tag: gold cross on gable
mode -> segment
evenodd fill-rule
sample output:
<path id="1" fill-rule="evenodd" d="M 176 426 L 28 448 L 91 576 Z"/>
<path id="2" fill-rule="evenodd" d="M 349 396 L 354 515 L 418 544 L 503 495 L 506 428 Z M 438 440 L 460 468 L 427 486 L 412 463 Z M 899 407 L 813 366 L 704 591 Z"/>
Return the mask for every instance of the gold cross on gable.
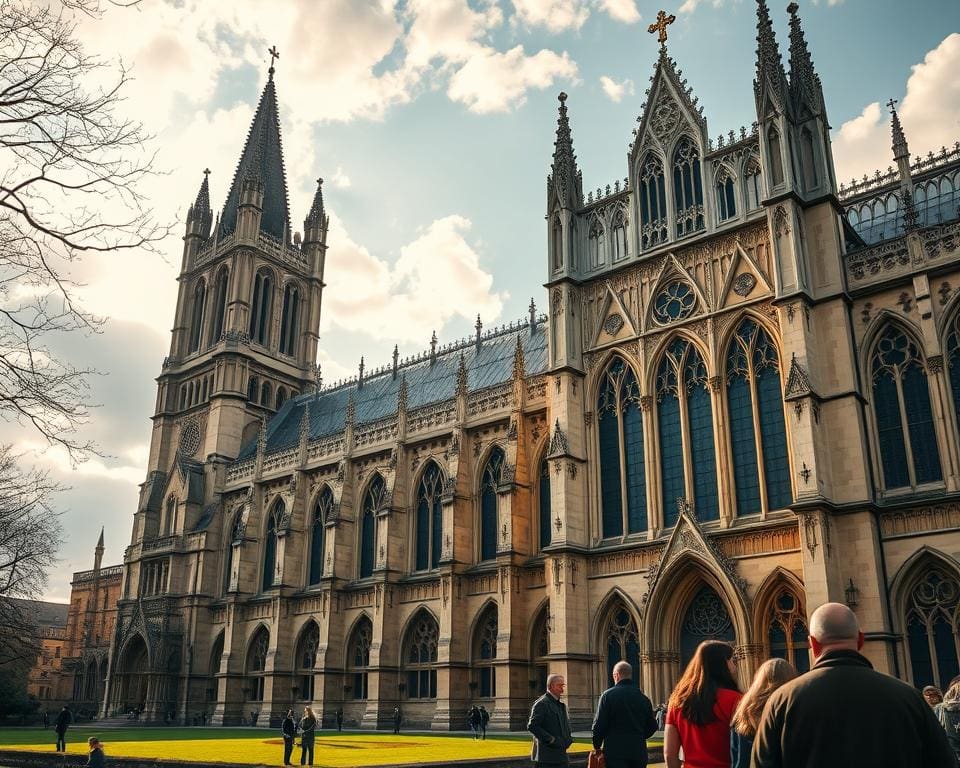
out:
<path id="1" fill-rule="evenodd" d="M 650 24 L 648 28 L 649 33 L 653 33 L 658 32 L 658 41 L 663 48 L 667 39 L 667 26 L 677 21 L 675 15 L 667 15 L 664 10 L 660 10 L 657 15 L 656 19 L 656 23 Z"/>
<path id="2" fill-rule="evenodd" d="M 268 51 L 271 56 L 271 69 L 273 69 L 275 61 L 280 55 L 274 44 Z"/>

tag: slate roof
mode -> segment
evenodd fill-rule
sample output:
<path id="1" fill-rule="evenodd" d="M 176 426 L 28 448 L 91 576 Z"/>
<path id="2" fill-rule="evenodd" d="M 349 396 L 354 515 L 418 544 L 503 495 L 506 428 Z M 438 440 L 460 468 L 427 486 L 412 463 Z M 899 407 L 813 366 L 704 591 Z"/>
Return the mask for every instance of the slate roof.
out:
<path id="1" fill-rule="evenodd" d="M 66 627 L 67 617 L 69 605 L 65 603 L 58 603 L 14 598 L 10 598 L 10 602 L 14 604 L 24 615 L 34 621 L 41 627 Z"/>
<path id="2" fill-rule="evenodd" d="M 268 423 L 266 454 L 290 447 L 298 443 L 301 420 L 306 403 L 310 403 L 309 437 L 312 440 L 344 431 L 348 401 L 352 395 L 355 406 L 355 424 L 365 424 L 393 415 L 397 410 L 398 396 L 402 378 L 406 379 L 408 391 L 407 408 L 411 410 L 455 398 L 458 366 L 461 352 L 466 362 L 468 392 L 478 391 L 511 380 L 517 337 L 521 339 L 524 355 L 525 376 L 542 374 L 547 369 L 547 324 L 539 321 L 532 332 L 528 325 L 483 337 L 479 349 L 474 342 L 458 346 L 437 355 L 433 364 L 427 355 L 417 362 L 399 367 L 396 379 L 390 370 L 364 378 L 362 388 L 356 381 L 320 392 L 319 396 L 310 393 L 289 399 Z M 242 449 L 238 461 L 256 454 L 257 441 L 255 437 Z"/>

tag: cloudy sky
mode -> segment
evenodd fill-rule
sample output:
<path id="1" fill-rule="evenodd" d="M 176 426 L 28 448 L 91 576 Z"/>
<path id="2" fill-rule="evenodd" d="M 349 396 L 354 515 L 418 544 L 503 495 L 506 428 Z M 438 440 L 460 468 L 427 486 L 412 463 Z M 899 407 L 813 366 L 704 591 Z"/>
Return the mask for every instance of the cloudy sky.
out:
<path id="1" fill-rule="evenodd" d="M 133 8 L 111 8 L 100 20 L 80 19 L 78 31 L 88 50 L 133 70 L 123 107 L 153 134 L 158 167 L 166 171 L 143 188 L 161 218 L 181 222 L 208 166 L 214 209 L 222 206 L 269 64 L 268 47 L 281 51 L 276 74 L 294 227 L 301 228 L 317 177 L 322 175 L 331 225 L 319 355 L 327 381 L 354 373 L 361 353 L 369 366 L 387 362 L 395 343 L 405 355 L 425 348 L 434 329 L 442 343 L 469 333 L 478 312 L 487 326 L 523 316 L 531 297 L 544 304 L 545 180 L 552 152 L 558 91 L 565 90 L 585 190 L 605 186 L 626 174 L 626 152 L 657 54 L 656 39 L 645 31 L 661 6 L 647 0 L 234 0 L 229 3 L 145 0 Z M 58 451 L 44 451 L 24 428 L 8 434 L 20 450 L 71 488 L 59 496 L 67 540 L 48 587 L 47 599 L 67 601 L 71 571 L 89 568 L 100 525 L 106 526 L 106 563 L 119 563 L 129 539 L 138 485 L 144 479 L 157 372 L 169 344 L 181 242 L 172 236 L 161 257 L 130 254 L 87 260 L 82 267 L 86 308 L 110 318 L 102 335 L 52 341 L 54 350 L 103 372 L 90 382 L 97 407 L 87 432 L 109 454 L 73 468 Z M 824 86 L 840 179 L 871 172 L 892 162 L 885 102 L 896 97 L 913 154 L 960 140 L 960 4 L 953 0 L 804 0 L 801 11 L 810 49 Z M 712 137 L 752 123 L 756 6 L 751 0 L 685 0 L 675 8 L 668 47 L 701 102 Z M 787 40 L 785 0 L 772 9 L 780 46 Z"/>

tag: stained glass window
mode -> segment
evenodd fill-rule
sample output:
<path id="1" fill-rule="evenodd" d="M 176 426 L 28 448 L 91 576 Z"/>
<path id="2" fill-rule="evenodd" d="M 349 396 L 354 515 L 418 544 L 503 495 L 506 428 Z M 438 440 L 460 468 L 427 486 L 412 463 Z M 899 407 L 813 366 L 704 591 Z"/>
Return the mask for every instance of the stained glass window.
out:
<path id="1" fill-rule="evenodd" d="M 501 481 L 504 456 L 503 450 L 496 446 L 491 452 L 481 475 L 480 494 L 481 498 L 480 533 L 480 561 L 495 559 L 497 549 L 498 505 L 497 491 Z"/>
<path id="2" fill-rule="evenodd" d="M 266 590 L 274 586 L 276 577 L 277 535 L 285 510 L 285 506 L 282 500 L 278 499 L 273 505 L 268 516 L 265 541 L 262 582 L 262 589 Z"/>
<path id="3" fill-rule="evenodd" d="M 298 701 L 312 702 L 314 698 L 314 670 L 317 658 L 317 651 L 319 644 L 319 628 L 315 621 L 309 621 L 306 627 L 301 634 L 298 644 L 295 662 L 297 666 L 298 692 Z"/>
<path id="4" fill-rule="evenodd" d="M 372 575 L 376 556 L 376 514 L 382 508 L 386 495 L 386 485 L 381 475 L 377 474 L 372 481 L 364 497 L 361 519 L 359 573 L 359 578 L 365 578 Z"/>
<path id="5" fill-rule="evenodd" d="M 296 354 L 296 346 L 299 324 L 300 300 L 299 290 L 295 284 L 288 284 L 284 290 L 281 318 L 279 352 L 292 357 Z"/>
<path id="6" fill-rule="evenodd" d="M 618 661 L 627 660 L 632 666 L 635 680 L 639 679 L 640 668 L 639 653 L 639 634 L 633 617 L 624 604 L 618 600 L 610 609 L 605 627 L 606 641 L 606 661 L 607 681 L 612 678 L 613 668 Z"/>
<path id="7" fill-rule="evenodd" d="M 943 480 L 932 414 L 927 378 L 919 348 L 899 326 L 889 324 L 881 333 L 876 343 L 871 362 L 873 401 L 884 486 L 888 490 L 910 487 Z"/>
<path id="8" fill-rule="evenodd" d="M 269 633 L 265 627 L 261 627 L 255 634 L 248 651 L 247 666 L 247 676 L 249 680 L 248 692 L 249 700 L 257 702 L 263 701 L 265 686 L 265 670 L 270 638 Z"/>
<path id="9" fill-rule="evenodd" d="M 366 699 L 368 695 L 368 668 L 370 664 L 370 652 L 372 641 L 372 625 L 369 619 L 365 615 L 358 622 L 352 634 L 347 653 L 348 671 L 348 679 L 353 680 L 349 690 L 353 699 Z"/>
<path id="10" fill-rule="evenodd" d="M 718 208 L 719 220 L 723 221 L 736 216 L 736 206 L 734 188 L 734 182 L 729 170 L 722 166 L 717 175 L 716 186 L 716 192 Z"/>
<path id="11" fill-rule="evenodd" d="M 437 464 L 431 461 L 424 472 L 418 487 L 416 525 L 416 555 L 415 570 L 421 571 L 439 567 L 442 539 L 442 497 L 443 475 Z"/>
<path id="12" fill-rule="evenodd" d="M 657 295 L 654 300 L 653 315 L 655 320 L 661 324 L 665 324 L 686 318 L 693 314 L 696 306 L 696 297 L 691 287 L 685 281 L 673 281 L 665 286 Z"/>
<path id="13" fill-rule="evenodd" d="M 437 674 L 435 666 L 438 658 L 439 628 L 435 619 L 426 611 L 421 611 L 408 627 L 404 653 L 404 662 L 406 682 L 406 694 L 408 698 L 415 699 L 437 698 Z"/>
<path id="14" fill-rule="evenodd" d="M 270 272 L 261 269 L 255 277 L 251 307 L 249 335 L 252 340 L 264 346 L 268 345 L 273 303 L 273 279 Z"/>
<path id="15" fill-rule="evenodd" d="M 320 583 L 323 570 L 324 538 L 325 522 L 332 517 L 334 501 L 332 492 L 329 486 L 324 486 L 314 507 L 310 536 L 309 581 L 310 586 Z"/>
<path id="16" fill-rule="evenodd" d="M 946 340 L 946 367 L 957 425 L 960 425 L 960 312 L 954 312 L 953 316 L 947 327 Z"/>
<path id="17" fill-rule="evenodd" d="M 663 164 L 656 155 L 649 153 L 641 164 L 638 187 L 640 195 L 641 235 L 641 248 L 647 249 L 665 242 L 667 238 L 667 215 Z"/>
<path id="18" fill-rule="evenodd" d="M 493 664 L 497 657 L 498 615 L 496 606 L 490 605 L 483 614 L 478 622 L 473 643 L 473 662 L 476 687 L 481 698 L 491 698 L 496 696 L 496 670 Z"/>
<path id="19" fill-rule="evenodd" d="M 552 538 L 551 484 L 549 466 L 546 457 L 543 457 L 540 462 L 538 474 L 539 481 L 538 494 L 539 549 L 541 550 L 550 545 Z"/>
<path id="20" fill-rule="evenodd" d="M 597 407 L 600 456 L 601 508 L 602 534 L 604 538 L 622 536 L 624 532 L 637 533 L 647 530 L 646 487 L 643 429 L 640 411 L 640 390 L 635 374 L 622 358 L 616 356 L 606 368 L 600 384 Z"/>
<path id="21" fill-rule="evenodd" d="M 224 332 L 228 294 L 227 292 L 229 275 L 228 271 L 225 267 L 220 269 L 217 275 L 214 292 L 213 317 L 213 323 L 210 342 L 215 343 L 219 341 Z"/>
<path id="22" fill-rule="evenodd" d="M 935 685 L 945 691 L 951 680 L 960 673 L 960 662 L 956 639 L 960 634 L 960 581 L 955 573 L 938 566 L 932 566 L 926 570 L 910 592 L 905 617 L 913 683 L 919 688 L 928 685 Z"/>
<path id="23" fill-rule="evenodd" d="M 691 139 L 683 138 L 674 151 L 673 166 L 673 188 L 674 194 L 677 238 L 704 229 L 704 215 L 702 183 L 699 151 Z"/>
<path id="24" fill-rule="evenodd" d="M 623 208 L 618 208 L 614 214 L 612 221 L 612 235 L 613 257 L 614 261 L 618 261 L 624 258 L 628 255 L 628 220 L 626 212 Z"/>
<path id="25" fill-rule="evenodd" d="M 790 662 L 800 674 L 810 670 L 808 631 L 802 602 L 792 590 L 784 587 L 777 595 L 770 607 L 767 617 L 767 656 L 771 658 L 780 658 Z"/>
<path id="26" fill-rule="evenodd" d="M 707 640 L 719 640 L 735 643 L 735 637 L 733 624 L 726 606 L 714 590 L 709 585 L 703 585 L 691 602 L 684 616 L 681 626 L 680 648 L 681 654 L 680 665 L 684 669 L 700 643 Z"/>

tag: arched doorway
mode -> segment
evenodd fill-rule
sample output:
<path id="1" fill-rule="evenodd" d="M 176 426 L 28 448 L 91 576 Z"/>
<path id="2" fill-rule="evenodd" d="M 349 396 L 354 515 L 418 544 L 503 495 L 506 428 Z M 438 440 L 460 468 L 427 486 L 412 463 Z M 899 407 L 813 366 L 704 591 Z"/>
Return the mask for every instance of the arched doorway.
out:
<path id="1" fill-rule="evenodd" d="M 696 592 L 687 609 L 680 627 L 679 647 L 680 651 L 680 666 L 682 671 L 695 653 L 697 646 L 702 642 L 708 640 L 722 640 L 735 645 L 736 638 L 732 620 L 726 606 L 714 589 L 705 583 Z"/>
<path id="2" fill-rule="evenodd" d="M 120 704 L 123 712 L 132 711 L 142 712 L 147 702 L 148 688 L 149 655 L 147 647 L 141 635 L 136 635 L 129 642 L 123 654 L 120 669 Z"/>

